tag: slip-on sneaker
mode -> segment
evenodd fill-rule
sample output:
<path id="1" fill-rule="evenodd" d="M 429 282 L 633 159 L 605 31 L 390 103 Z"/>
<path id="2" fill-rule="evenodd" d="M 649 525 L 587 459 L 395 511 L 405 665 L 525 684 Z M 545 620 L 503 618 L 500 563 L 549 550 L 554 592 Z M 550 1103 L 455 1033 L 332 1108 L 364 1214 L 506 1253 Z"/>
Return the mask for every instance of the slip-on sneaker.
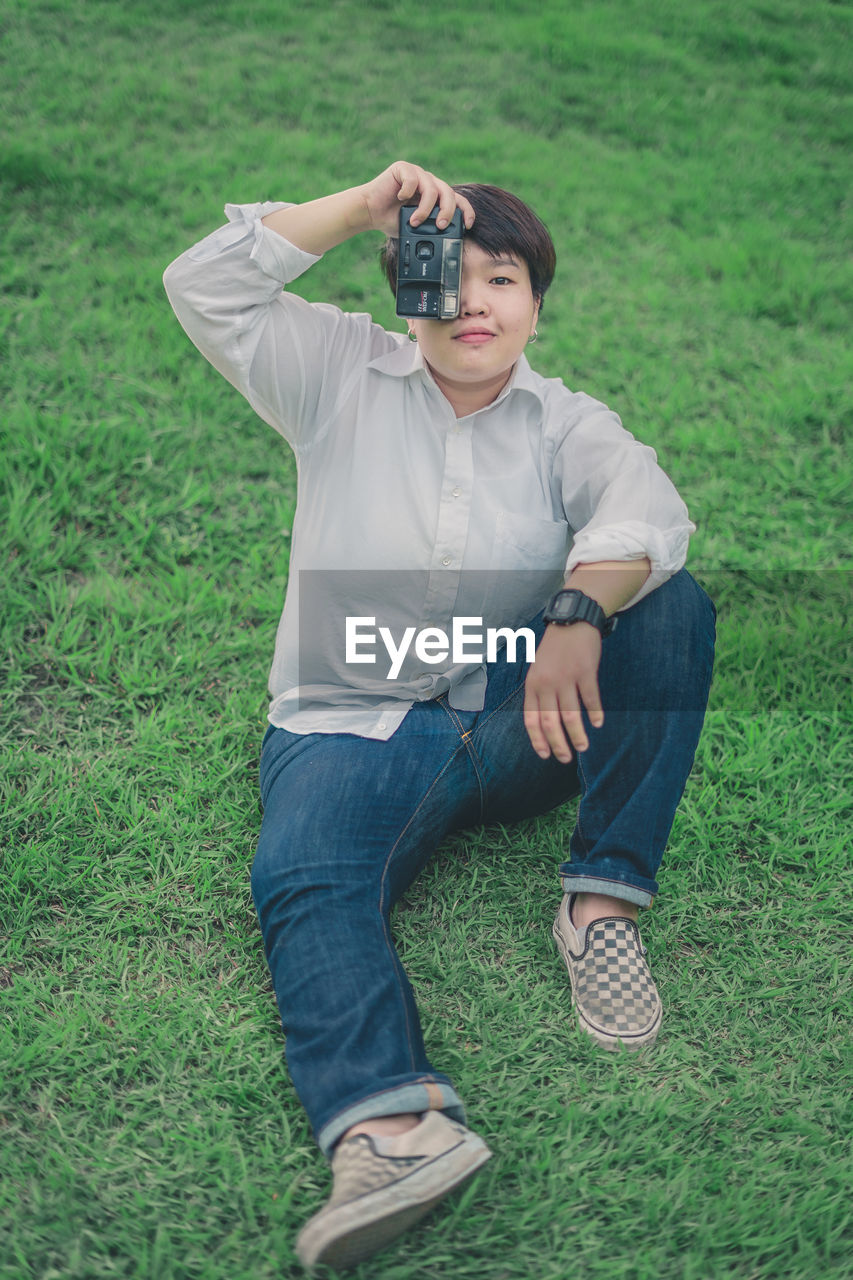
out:
<path id="1" fill-rule="evenodd" d="M 329 1201 L 302 1227 L 296 1242 L 297 1255 L 307 1268 L 322 1264 L 339 1270 L 350 1267 L 376 1253 L 427 1213 L 441 1198 L 461 1184 L 490 1158 L 491 1153 L 484 1141 L 467 1128 L 439 1111 L 429 1110 L 416 1127 L 391 1139 L 383 1138 L 375 1145 L 371 1135 L 360 1134 L 340 1142 L 332 1155 L 333 1187 Z"/>
<path id="2" fill-rule="evenodd" d="M 637 924 L 627 917 L 603 917 L 592 922 L 583 930 L 576 929 L 571 918 L 571 895 L 565 893 L 553 927 L 553 935 L 570 975 L 573 1002 L 580 1027 L 606 1049 L 617 1050 L 621 1045 L 630 1050 L 645 1048 L 654 1043 L 662 1021 L 662 1004 L 647 964 Z"/>

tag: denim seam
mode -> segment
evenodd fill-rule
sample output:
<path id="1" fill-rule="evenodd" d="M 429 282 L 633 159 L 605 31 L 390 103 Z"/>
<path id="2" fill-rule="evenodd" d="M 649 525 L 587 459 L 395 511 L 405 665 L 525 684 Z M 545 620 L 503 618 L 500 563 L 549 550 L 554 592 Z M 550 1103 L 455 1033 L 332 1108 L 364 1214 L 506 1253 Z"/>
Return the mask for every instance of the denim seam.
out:
<path id="1" fill-rule="evenodd" d="M 485 783 L 480 769 L 481 761 L 473 745 L 472 738 L 477 726 L 470 730 L 465 730 L 455 711 L 450 705 L 444 694 L 437 700 L 444 709 L 460 736 L 460 742 L 457 746 L 454 756 L 458 753 L 460 746 L 464 746 L 467 752 L 473 767 L 478 786 L 480 806 L 480 819 L 482 822 L 487 799 Z"/>
<path id="2" fill-rule="evenodd" d="M 390 937 L 389 922 L 385 919 L 384 904 L 388 872 L 395 853 L 401 841 L 427 799 L 452 762 L 456 754 L 455 750 L 435 776 L 398 835 L 388 854 L 380 876 L 379 885 L 379 909 L 386 945 L 391 955 L 392 962 L 396 960 L 394 967 L 399 989 L 398 967 L 400 963 Z M 412 1072 L 416 1070 L 413 1050 L 410 1021 L 404 993 L 400 991 L 406 1023 L 408 1044 Z"/>
<path id="3" fill-rule="evenodd" d="M 481 802 L 480 821 L 484 821 L 488 796 L 486 787 L 480 780 L 480 774 L 477 764 L 479 760 L 472 741 L 464 739 L 464 743 L 475 762 L 475 771 L 477 775 Z M 524 693 L 524 683 L 517 687 L 496 707 L 483 718 L 479 719 L 475 727 L 471 732 L 471 736 L 481 728 L 488 724 L 490 720 L 520 693 Z"/>
<path id="4" fill-rule="evenodd" d="M 585 838 L 581 821 L 581 807 L 584 799 L 588 792 L 589 786 L 584 769 L 582 752 L 576 752 L 577 762 L 577 767 L 582 785 L 580 800 L 579 802 L 574 831 L 583 847 L 584 853 L 588 858 L 590 855 L 590 850 Z"/>

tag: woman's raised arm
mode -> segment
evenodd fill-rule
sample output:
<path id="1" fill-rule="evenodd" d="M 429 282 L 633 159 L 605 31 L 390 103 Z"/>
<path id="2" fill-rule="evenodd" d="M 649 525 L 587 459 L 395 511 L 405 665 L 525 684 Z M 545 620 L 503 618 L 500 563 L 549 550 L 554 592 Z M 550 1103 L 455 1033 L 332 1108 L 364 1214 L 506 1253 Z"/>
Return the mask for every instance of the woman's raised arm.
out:
<path id="1" fill-rule="evenodd" d="M 469 200 L 453 191 L 451 186 L 419 166 L 403 161 L 397 161 L 368 183 L 268 214 L 263 219 L 263 224 L 304 251 L 319 256 L 336 245 L 364 231 L 377 230 L 392 236 L 397 233 L 399 207 L 404 203 L 418 200 L 418 209 L 411 221 L 414 226 L 427 217 L 437 203 L 440 207 L 439 227 L 448 224 L 457 206 L 461 209 L 466 227 L 472 227 L 475 215 Z"/>

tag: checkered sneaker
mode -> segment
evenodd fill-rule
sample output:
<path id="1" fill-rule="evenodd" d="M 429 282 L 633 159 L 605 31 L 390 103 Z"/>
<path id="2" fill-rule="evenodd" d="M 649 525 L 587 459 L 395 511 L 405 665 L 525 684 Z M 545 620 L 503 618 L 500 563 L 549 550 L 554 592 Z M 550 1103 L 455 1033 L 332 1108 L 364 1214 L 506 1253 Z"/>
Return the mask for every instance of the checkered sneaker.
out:
<path id="1" fill-rule="evenodd" d="M 583 942 L 570 919 L 570 895 L 565 895 L 553 928 L 554 937 L 569 972 L 573 1001 L 580 1026 L 604 1048 L 615 1050 L 621 1045 L 628 1049 L 639 1049 L 654 1044 L 662 1019 L 662 1005 L 647 964 L 636 922 L 624 917 L 607 917 L 592 922 L 588 927 Z"/>
<path id="2" fill-rule="evenodd" d="M 368 1135 L 360 1135 L 342 1144 L 333 1161 L 334 1180 L 333 1189 L 327 1207 L 351 1202 L 396 1182 L 427 1162 L 428 1156 L 396 1157 L 398 1156 L 378 1156 Z"/>
<path id="3" fill-rule="evenodd" d="M 481 1138 L 440 1112 L 430 1110 L 416 1128 L 392 1140 L 393 1154 L 379 1154 L 370 1136 L 362 1134 L 340 1142 L 332 1157 L 333 1189 L 328 1202 L 304 1225 L 297 1240 L 297 1254 L 307 1268 L 320 1264 L 337 1269 L 346 1269 L 371 1256 L 428 1213 L 442 1197 L 457 1187 L 489 1159 L 491 1153 Z"/>

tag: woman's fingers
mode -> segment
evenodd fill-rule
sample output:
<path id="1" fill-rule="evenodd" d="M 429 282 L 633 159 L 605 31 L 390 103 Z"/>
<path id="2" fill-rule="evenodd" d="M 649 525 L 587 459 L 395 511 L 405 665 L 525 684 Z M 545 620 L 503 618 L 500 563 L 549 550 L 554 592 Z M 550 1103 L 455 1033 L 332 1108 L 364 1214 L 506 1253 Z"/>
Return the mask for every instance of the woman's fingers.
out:
<path id="1" fill-rule="evenodd" d="M 402 183 L 398 195 L 399 203 L 406 203 L 419 195 L 418 207 L 410 217 L 410 225 L 417 227 L 430 216 L 434 208 L 438 205 L 437 227 L 442 230 L 448 226 L 458 206 L 462 212 L 466 228 L 472 226 L 475 218 L 475 211 L 467 198 L 458 195 L 449 184 L 439 179 L 433 174 L 416 166 L 407 165 L 399 167 L 405 170 L 405 179 Z"/>
<path id="2" fill-rule="evenodd" d="M 475 210 L 468 199 L 454 192 L 456 199 L 456 205 L 462 210 L 464 225 L 468 230 L 473 226 L 476 216 Z"/>
<path id="3" fill-rule="evenodd" d="M 425 175 L 425 179 L 422 183 L 420 189 L 420 199 L 416 211 L 410 218 L 410 225 L 415 226 L 420 225 L 431 213 L 433 209 L 439 201 L 440 190 L 438 181 L 430 175 Z"/>
<path id="4" fill-rule="evenodd" d="M 555 699 L 549 698 L 541 701 L 529 693 L 525 699 L 523 718 L 526 731 L 533 747 L 541 758 L 546 759 L 552 754 L 563 763 L 568 763 L 573 757 L 564 732 L 564 717 Z"/>
<path id="5" fill-rule="evenodd" d="M 524 706 L 524 725 L 534 750 L 544 759 L 553 754 L 560 762 L 567 763 L 572 759 L 572 746 L 577 754 L 586 751 L 590 745 L 581 710 L 577 703 L 561 698 L 559 702 L 547 700 L 540 703 L 532 698 Z M 603 713 L 599 709 L 600 720 L 591 719 L 596 728 L 603 722 Z"/>
<path id="6" fill-rule="evenodd" d="M 561 725 L 565 730 L 572 744 L 578 753 L 587 750 L 589 744 L 580 708 L 577 702 L 573 697 L 568 699 L 564 696 L 560 696 L 560 713 Z"/>
<path id="7" fill-rule="evenodd" d="M 439 182 L 439 196 L 438 200 L 439 206 L 439 212 L 436 222 L 438 229 L 442 230 L 448 226 L 456 211 L 457 205 L 457 194 L 447 183 Z"/>
<path id="8" fill-rule="evenodd" d="M 601 702 L 601 697 L 596 673 L 592 672 L 585 676 L 579 683 L 578 688 L 581 700 L 593 727 L 598 728 L 604 724 L 604 713 Z"/>
<path id="9" fill-rule="evenodd" d="M 541 672 L 532 667 L 525 682 L 524 725 L 534 750 L 544 759 L 553 754 L 560 762 L 567 763 L 572 759 L 572 749 L 580 754 L 589 748 L 589 740 L 584 715 L 585 710 L 591 726 L 598 729 L 605 722 L 596 669 L 591 667 L 572 677 L 548 669 L 548 654 L 540 648 L 543 659 Z"/>
<path id="10" fill-rule="evenodd" d="M 437 225 L 443 230 L 447 227 L 457 208 L 461 210 L 466 228 L 471 228 L 475 219 L 475 212 L 469 200 L 454 192 L 452 187 L 421 167 L 404 161 L 398 161 L 391 165 L 363 188 L 366 207 L 373 227 L 391 236 L 398 234 L 398 205 L 416 203 L 416 207 L 410 216 L 411 226 L 418 227 L 438 205 Z"/>
<path id="11" fill-rule="evenodd" d="M 551 755 L 551 749 L 542 722 L 540 709 L 537 698 L 528 689 L 526 693 L 523 711 L 523 721 L 532 747 L 541 758 L 546 759 Z"/>
<path id="12" fill-rule="evenodd" d="M 414 166 L 406 164 L 395 165 L 395 176 L 400 184 L 397 196 L 398 202 L 403 203 L 409 201 L 422 189 L 424 180 L 426 176 L 424 171 Z"/>

